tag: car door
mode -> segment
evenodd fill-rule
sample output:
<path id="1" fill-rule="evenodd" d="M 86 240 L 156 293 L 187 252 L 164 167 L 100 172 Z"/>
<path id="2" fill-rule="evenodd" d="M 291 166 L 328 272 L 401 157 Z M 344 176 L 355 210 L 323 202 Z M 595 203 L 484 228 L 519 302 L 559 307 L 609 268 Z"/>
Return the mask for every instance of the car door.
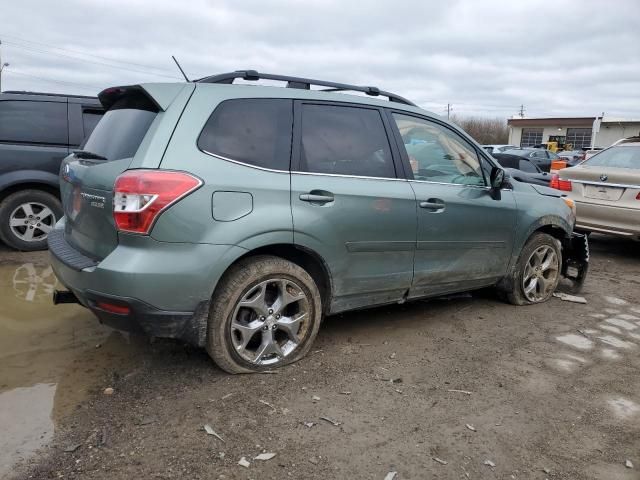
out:
<path id="1" fill-rule="evenodd" d="M 24 170 L 44 172 L 48 180 L 57 180 L 61 160 L 69 154 L 68 143 L 67 112 L 66 99 L 54 101 L 38 101 L 16 100 L 9 99 L 0 101 L 0 174 Z"/>
<path id="2" fill-rule="evenodd" d="M 417 244 L 414 269 L 414 278 L 409 297 L 417 297 L 464 290 L 489 285 L 505 274 L 512 250 L 516 217 L 516 205 L 512 191 L 505 189 L 493 196 L 486 179 L 493 164 L 462 135 L 444 123 L 404 112 L 396 111 L 389 114 L 402 156 L 412 175 L 410 183 L 416 194 L 418 217 Z"/>
<path id="3" fill-rule="evenodd" d="M 400 163 L 389 142 L 389 125 L 381 109 L 364 105 L 299 101 L 295 105 L 293 160 L 291 178 L 291 202 L 295 244 L 315 252 L 322 257 L 331 274 L 333 295 L 330 312 L 401 300 L 411 286 L 416 234 L 416 205 L 413 190 L 403 176 Z"/>

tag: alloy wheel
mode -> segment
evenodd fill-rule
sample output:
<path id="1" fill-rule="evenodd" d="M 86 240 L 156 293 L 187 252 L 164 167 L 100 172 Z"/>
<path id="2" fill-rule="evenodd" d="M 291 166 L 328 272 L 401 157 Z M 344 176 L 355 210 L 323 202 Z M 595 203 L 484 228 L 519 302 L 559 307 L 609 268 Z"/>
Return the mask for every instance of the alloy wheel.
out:
<path id="1" fill-rule="evenodd" d="M 550 245 L 544 245 L 537 248 L 531 255 L 525 265 L 522 283 L 524 295 L 531 302 L 538 302 L 548 297 L 557 283 L 560 268 L 558 257 L 555 250 Z"/>
<path id="2" fill-rule="evenodd" d="M 255 365 L 273 365 L 282 362 L 298 348 L 307 336 L 310 324 L 310 303 L 304 290 L 293 281 L 283 278 L 273 278 L 259 283 L 251 287 L 241 298 L 233 312 L 230 331 L 232 343 L 237 354 L 244 360 Z"/>
<path id="3" fill-rule="evenodd" d="M 46 239 L 48 234 L 52 229 L 57 221 L 52 210 L 44 204 L 36 202 L 28 202 L 20 205 L 14 209 L 9 218 L 9 225 L 12 233 L 18 238 L 26 242 L 37 242 Z"/>

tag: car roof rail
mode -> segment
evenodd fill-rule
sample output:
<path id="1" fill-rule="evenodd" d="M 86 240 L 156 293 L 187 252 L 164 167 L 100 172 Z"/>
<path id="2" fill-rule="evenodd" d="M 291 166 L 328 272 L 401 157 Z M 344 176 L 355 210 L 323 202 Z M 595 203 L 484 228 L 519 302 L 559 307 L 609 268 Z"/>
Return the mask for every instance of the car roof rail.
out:
<path id="1" fill-rule="evenodd" d="M 362 92 L 370 96 L 380 96 L 387 97 L 389 101 L 412 106 L 416 106 L 413 102 L 393 93 L 385 91 L 373 86 L 360 86 L 340 83 L 329 81 L 257 72 L 256 70 L 240 70 L 232 72 L 224 73 L 205 77 L 194 81 L 201 83 L 232 84 L 235 79 L 242 79 L 248 81 L 255 81 L 263 79 L 268 80 L 282 81 L 287 83 L 287 88 L 292 88 L 310 90 L 312 85 L 329 87 L 318 91 L 334 92 L 345 91 L 353 91 Z"/>
<path id="2" fill-rule="evenodd" d="M 11 94 L 32 95 L 41 96 L 64 97 L 68 97 L 81 98 L 94 99 L 98 98 L 95 96 L 91 96 L 72 94 L 51 93 L 43 92 L 24 91 L 14 90 L 4 90 L 0 93 L 5 94 Z"/>

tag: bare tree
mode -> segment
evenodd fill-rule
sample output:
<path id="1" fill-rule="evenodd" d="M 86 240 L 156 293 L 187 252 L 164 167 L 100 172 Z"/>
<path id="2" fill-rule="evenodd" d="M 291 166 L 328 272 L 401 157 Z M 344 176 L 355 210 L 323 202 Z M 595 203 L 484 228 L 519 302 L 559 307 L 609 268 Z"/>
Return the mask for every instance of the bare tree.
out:
<path id="1" fill-rule="evenodd" d="M 451 120 L 459 126 L 475 139 L 479 144 L 506 144 L 508 141 L 508 128 L 506 120 L 498 118 L 489 118 L 472 116 L 464 117 L 457 115 L 452 115 Z"/>

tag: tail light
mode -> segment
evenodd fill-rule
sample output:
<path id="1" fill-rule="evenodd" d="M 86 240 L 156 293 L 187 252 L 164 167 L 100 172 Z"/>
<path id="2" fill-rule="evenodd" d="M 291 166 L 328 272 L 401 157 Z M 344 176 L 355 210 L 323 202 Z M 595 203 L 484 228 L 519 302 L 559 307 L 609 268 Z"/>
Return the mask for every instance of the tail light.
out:
<path id="1" fill-rule="evenodd" d="M 144 234 L 148 234 L 159 215 L 170 206 L 198 188 L 202 184 L 201 180 L 187 173 L 174 171 L 152 170 L 141 170 L 128 170 L 117 178 L 114 187 L 114 209 L 113 214 L 116 226 L 121 231 Z"/>
<path id="2" fill-rule="evenodd" d="M 554 174 L 551 178 L 550 187 L 556 189 L 563 191 L 572 191 L 572 186 L 571 181 L 567 180 L 561 180 L 558 174 Z"/>
<path id="3" fill-rule="evenodd" d="M 640 192 L 639 192 L 636 197 L 636 200 L 640 200 Z"/>
<path id="4" fill-rule="evenodd" d="M 105 302 L 96 302 L 96 306 L 101 309 L 108 312 L 117 314 L 122 315 L 128 315 L 131 311 L 130 307 L 125 305 L 119 305 L 111 303 Z"/>

